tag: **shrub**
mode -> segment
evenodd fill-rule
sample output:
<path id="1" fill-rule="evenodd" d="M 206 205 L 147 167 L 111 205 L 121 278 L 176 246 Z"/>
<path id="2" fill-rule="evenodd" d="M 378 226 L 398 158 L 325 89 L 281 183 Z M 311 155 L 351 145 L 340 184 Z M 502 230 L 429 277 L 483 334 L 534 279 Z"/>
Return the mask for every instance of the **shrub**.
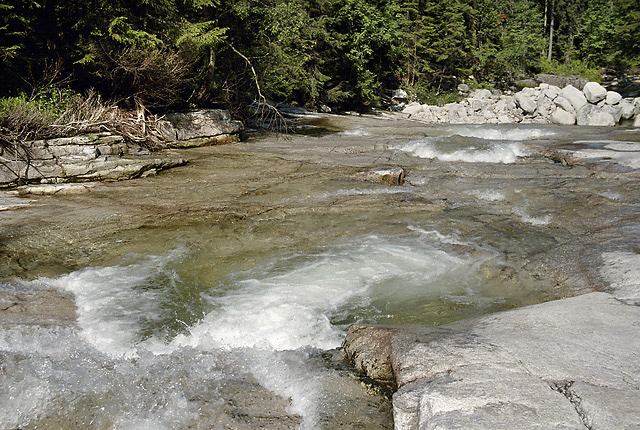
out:
<path id="1" fill-rule="evenodd" d="M 574 60 L 569 63 L 560 63 L 555 60 L 550 61 L 546 59 L 544 59 L 539 62 L 540 69 L 542 73 L 545 73 L 561 75 L 577 75 L 595 82 L 601 82 L 602 78 L 601 71 L 597 68 L 588 68 L 585 63 L 579 60 Z"/>

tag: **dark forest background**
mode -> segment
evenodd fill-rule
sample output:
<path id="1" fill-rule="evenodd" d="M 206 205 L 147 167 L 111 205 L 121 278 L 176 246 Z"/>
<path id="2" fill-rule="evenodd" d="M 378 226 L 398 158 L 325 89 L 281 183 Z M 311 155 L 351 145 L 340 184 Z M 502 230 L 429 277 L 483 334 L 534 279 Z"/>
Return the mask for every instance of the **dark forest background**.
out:
<path id="1" fill-rule="evenodd" d="M 89 90 L 122 107 L 155 113 L 188 107 L 221 106 L 238 112 L 260 95 L 274 101 L 313 108 L 361 109 L 379 105 L 393 88 L 403 88 L 414 98 L 430 102 L 453 91 L 463 81 L 471 86 L 506 87 L 516 80 L 537 73 L 577 74 L 598 81 L 604 71 L 619 73 L 637 70 L 640 65 L 640 1 L 631 0 L 275 0 L 0 0 L 0 96 L 6 99 L 18 97 L 55 105 L 70 94 L 86 94 Z"/>

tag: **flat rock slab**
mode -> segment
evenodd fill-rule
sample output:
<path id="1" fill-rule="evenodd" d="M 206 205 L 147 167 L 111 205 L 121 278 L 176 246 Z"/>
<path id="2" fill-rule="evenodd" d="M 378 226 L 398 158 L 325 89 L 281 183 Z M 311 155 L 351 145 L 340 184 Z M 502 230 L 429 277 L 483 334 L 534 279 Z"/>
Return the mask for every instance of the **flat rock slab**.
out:
<path id="1" fill-rule="evenodd" d="M 581 296 L 532 306 L 458 322 L 439 327 L 419 326 L 361 326 L 354 326 L 347 337 L 345 349 L 356 365 L 366 372 L 373 362 L 389 365 L 398 388 L 393 398 L 395 429 L 639 429 L 640 423 L 640 307 L 627 304 L 606 293 L 591 293 Z M 390 344 L 386 348 L 375 342 L 358 342 L 357 332 L 376 338 L 375 331 Z M 358 345 L 357 353 L 349 349 L 351 345 Z M 365 352 L 368 343 L 376 347 Z M 358 363 L 359 357 L 365 358 L 367 363 Z M 387 356 L 372 357 L 375 353 Z"/>

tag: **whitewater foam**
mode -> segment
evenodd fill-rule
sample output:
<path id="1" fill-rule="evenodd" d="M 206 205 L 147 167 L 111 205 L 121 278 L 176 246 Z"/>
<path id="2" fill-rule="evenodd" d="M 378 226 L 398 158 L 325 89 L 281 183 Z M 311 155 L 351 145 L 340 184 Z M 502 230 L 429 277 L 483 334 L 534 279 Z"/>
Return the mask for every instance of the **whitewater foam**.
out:
<path id="1" fill-rule="evenodd" d="M 137 345 L 144 340 L 141 332 L 144 327 L 163 318 L 161 305 L 166 294 L 166 287 L 172 287 L 178 279 L 177 272 L 167 269 L 167 265 L 185 255 L 186 248 L 179 247 L 162 255 L 145 257 L 131 264 L 106 267 L 90 267 L 53 279 L 44 279 L 40 281 L 74 294 L 78 312 L 78 322 L 82 328 L 81 337 L 103 353 L 113 356 L 135 357 L 137 353 Z"/>
<path id="2" fill-rule="evenodd" d="M 520 208 L 512 208 L 512 213 L 521 217 L 521 222 L 529 224 L 536 226 L 545 226 L 549 224 L 552 219 L 551 215 L 547 214 L 540 216 L 534 216 L 530 215 L 526 209 Z"/>
<path id="3" fill-rule="evenodd" d="M 420 158 L 435 159 L 442 161 L 453 162 L 458 161 L 472 163 L 496 163 L 511 164 L 516 162 L 518 158 L 528 156 L 530 153 L 523 144 L 517 142 L 509 143 L 497 143 L 493 142 L 481 144 L 475 146 L 471 145 L 462 149 L 455 149 L 460 146 L 456 145 L 449 146 L 442 144 L 447 142 L 443 138 L 439 137 L 437 138 L 427 138 L 412 142 L 402 146 L 399 149 Z"/>
<path id="4" fill-rule="evenodd" d="M 546 129 L 524 127 L 520 128 L 492 128 L 485 125 L 481 126 L 468 126 L 452 127 L 448 129 L 450 137 L 456 135 L 466 137 L 471 137 L 486 140 L 490 140 L 523 141 L 548 137 L 556 134 L 554 131 Z"/>
<path id="5" fill-rule="evenodd" d="M 502 201 L 506 199 L 506 195 L 503 191 L 491 190 L 470 190 L 469 194 L 478 198 L 479 199 L 492 202 L 495 201 Z"/>
<path id="6" fill-rule="evenodd" d="M 22 351 L 41 351 L 42 355 L 32 358 L 34 364 L 45 359 L 49 370 L 38 380 L 13 381 L 11 393 L 19 391 L 33 393 L 23 406 L 34 419 L 58 409 L 68 390 L 81 393 L 81 397 L 98 396 L 97 404 L 107 404 L 105 413 L 99 416 L 114 428 L 178 428 L 198 417 L 197 405 L 188 400 L 194 386 L 208 381 L 211 408 L 220 399 L 215 390 L 236 367 L 256 378 L 261 385 L 290 401 L 289 413 L 301 415 L 303 429 L 314 429 L 327 413 L 327 404 L 349 403 L 349 388 L 339 395 L 334 391 L 340 383 L 336 374 L 318 366 L 308 367 L 312 351 L 335 349 L 342 343 L 346 326 L 355 321 L 351 315 L 372 314 L 383 319 L 409 303 L 451 300 L 466 304 L 484 300 L 475 293 L 485 282 L 479 272 L 480 265 L 493 256 L 452 236 L 412 225 L 404 236 L 368 235 L 350 240 L 321 252 L 277 258 L 247 271 L 235 273 L 211 287 L 204 297 L 209 309 L 203 318 L 168 340 L 151 327 L 164 323 L 167 295 L 173 288 L 188 288 L 174 267 L 189 253 L 182 246 L 157 256 L 134 257 L 133 263 L 104 267 L 90 267 L 53 279 L 34 281 L 73 292 L 77 303 L 79 329 L 69 327 L 59 334 L 41 328 L 38 335 L 0 335 L 0 345 L 18 354 Z M 19 417 L 6 415 L 6 420 L 15 428 L 28 422 Z M 71 382 L 61 382 L 66 367 L 71 374 L 84 375 Z M 70 405 L 70 413 L 81 414 L 80 406 Z M 475 255 L 451 251 L 460 248 L 469 249 Z"/>

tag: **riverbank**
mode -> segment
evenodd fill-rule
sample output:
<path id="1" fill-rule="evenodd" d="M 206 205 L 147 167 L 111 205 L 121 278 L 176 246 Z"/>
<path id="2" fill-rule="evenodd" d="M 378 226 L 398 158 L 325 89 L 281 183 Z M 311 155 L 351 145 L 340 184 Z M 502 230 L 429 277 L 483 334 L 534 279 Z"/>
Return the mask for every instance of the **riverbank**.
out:
<path id="1" fill-rule="evenodd" d="M 85 191 L 2 199 L 0 255 L 0 355 L 7 371 L 1 375 L 0 412 L 6 428 L 64 427 L 111 428 L 139 423 L 158 428 L 234 426 L 238 428 L 392 428 L 391 405 L 383 395 L 375 394 L 340 363 L 336 352 L 353 323 L 376 325 L 401 324 L 427 332 L 439 326 L 544 303 L 563 303 L 610 287 L 620 261 L 632 261 L 637 249 L 639 179 L 635 162 L 640 156 L 640 136 L 633 128 L 591 128 L 529 125 L 464 126 L 446 125 L 426 126 L 393 113 L 374 116 L 308 115 L 304 121 L 310 135 L 266 136 L 235 144 L 171 150 L 167 154 L 190 162 L 155 176 L 119 182 L 79 184 Z M 497 350 L 529 337 L 508 332 L 501 338 L 461 322 L 461 338 L 474 338 Z M 393 172 L 393 184 L 372 181 L 371 172 Z M 610 299 L 592 305 L 609 309 Z M 609 370 L 596 362 L 593 373 Z M 490 388 L 494 382 L 480 382 L 480 389 Z M 603 269 L 604 255 L 613 263 Z"/>
<path id="2" fill-rule="evenodd" d="M 0 188 L 23 186 L 19 191 L 24 193 L 31 189 L 28 185 L 46 184 L 39 190 L 50 190 L 55 193 L 75 187 L 61 187 L 56 185 L 70 182 L 117 181 L 153 175 L 160 171 L 183 165 L 187 162 L 186 158 L 177 158 L 166 154 L 162 149 L 194 147 L 237 142 L 243 129 L 242 123 L 232 119 L 228 111 L 215 109 L 169 114 L 155 124 L 158 130 L 156 149 L 152 151 L 115 133 L 101 132 L 65 137 L 27 141 L 19 145 L 5 145 L 0 148 Z"/>
<path id="3" fill-rule="evenodd" d="M 459 88 L 460 94 L 466 98 L 461 102 L 448 104 L 441 107 L 424 105 L 414 102 L 404 106 L 402 112 L 417 120 L 437 124 L 549 124 L 591 126 L 613 126 L 627 121 L 635 127 L 640 127 L 640 97 L 623 98 L 618 92 L 608 90 L 596 82 L 586 82 L 577 88 L 570 84 L 562 88 L 546 83 L 542 83 L 535 87 L 527 87 L 516 93 L 505 93 L 483 89 L 471 91 L 467 85 L 461 84 Z"/>
<path id="4" fill-rule="evenodd" d="M 391 376 L 396 388 L 393 398 L 395 430 L 432 428 L 445 429 L 541 429 L 560 428 L 583 429 L 628 429 L 640 426 L 638 381 L 640 348 L 637 329 L 640 324 L 640 284 L 639 280 L 640 257 L 636 253 L 603 257 L 603 269 L 611 281 L 610 293 L 598 292 L 462 321 L 438 327 L 416 326 L 351 326 L 344 347 L 350 359 L 364 374 L 387 383 Z"/>

